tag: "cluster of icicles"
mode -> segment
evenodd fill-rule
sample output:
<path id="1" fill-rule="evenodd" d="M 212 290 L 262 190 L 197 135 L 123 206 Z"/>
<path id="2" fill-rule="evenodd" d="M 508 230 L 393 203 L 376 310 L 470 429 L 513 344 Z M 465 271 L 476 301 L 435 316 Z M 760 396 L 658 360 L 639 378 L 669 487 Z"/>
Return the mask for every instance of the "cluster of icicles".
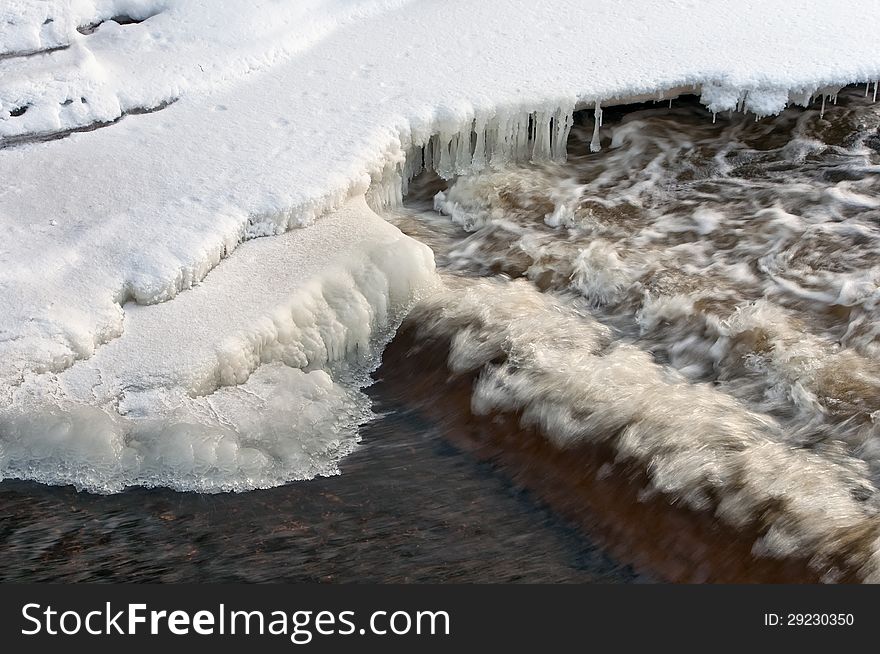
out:
<path id="1" fill-rule="evenodd" d="M 815 89 L 774 89 L 742 90 L 707 82 L 702 85 L 681 86 L 666 92 L 605 100 L 573 101 L 558 102 L 538 109 L 498 109 L 490 113 L 478 113 L 462 121 L 448 124 L 421 135 L 413 133 L 402 135 L 399 142 L 390 148 L 385 160 L 371 175 L 371 184 L 367 196 L 370 206 L 377 211 L 400 206 L 412 179 L 425 170 L 436 172 L 443 180 L 478 172 L 487 168 L 514 163 L 553 161 L 565 161 L 567 140 L 574 121 L 574 112 L 593 109 L 593 130 L 590 149 L 594 153 L 601 150 L 602 107 L 645 101 L 670 101 L 682 93 L 699 94 L 701 103 L 712 113 L 714 123 L 717 114 L 724 111 L 751 113 L 757 118 L 781 112 L 788 105 L 808 107 L 815 101 L 821 100 L 820 116 L 824 114 L 826 100 L 836 104 L 840 86 Z M 875 102 L 880 84 L 879 80 L 865 84 L 865 97 L 872 93 Z"/>

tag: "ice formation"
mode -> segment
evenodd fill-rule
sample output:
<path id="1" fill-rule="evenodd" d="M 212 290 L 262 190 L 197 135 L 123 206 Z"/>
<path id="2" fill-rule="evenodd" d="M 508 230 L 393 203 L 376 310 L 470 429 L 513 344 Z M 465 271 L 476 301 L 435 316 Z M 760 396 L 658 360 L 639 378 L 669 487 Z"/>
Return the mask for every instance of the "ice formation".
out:
<path id="1" fill-rule="evenodd" d="M 111 490 L 127 483 L 164 483 L 177 487 L 243 488 L 298 474 L 280 464 L 211 485 L 141 467 L 77 476 L 27 448 L 48 429 L 43 422 L 24 427 L 20 415 L 35 415 L 35 402 L 53 416 L 70 400 L 87 411 L 112 408 L 109 448 L 138 441 L 112 398 L 138 396 L 138 420 L 163 420 L 223 384 L 247 386 L 257 363 L 301 367 L 297 347 L 282 343 L 285 328 L 248 299 L 268 290 L 245 275 L 219 283 L 223 269 L 250 255 L 240 244 L 250 239 L 316 230 L 333 212 L 360 216 L 362 226 L 304 247 L 302 271 L 280 262 L 270 290 L 287 290 L 296 314 L 296 291 L 312 287 L 345 256 L 360 262 L 377 234 L 404 263 L 399 271 L 382 269 L 339 307 L 321 305 L 315 311 L 378 317 L 370 335 L 394 326 L 390 307 L 403 308 L 429 280 L 430 268 L 416 244 L 387 229 L 363 206 L 351 213 L 348 201 L 365 196 L 374 209 L 398 202 L 411 176 L 426 166 L 447 177 L 514 160 L 561 158 L 574 109 L 607 107 L 627 100 L 668 98 L 683 92 L 699 93 L 710 111 L 742 110 L 764 115 L 832 93 L 844 84 L 880 80 L 880 51 L 871 32 L 851 28 L 880 14 L 878 1 L 794 3 L 741 0 L 733 17 L 727 2 L 641 1 L 620 5 L 564 1 L 548 6 L 524 0 L 427 2 L 395 0 L 330 0 L 197 3 L 180 0 L 11 0 L 0 9 L 0 186 L 0 398 L 7 425 L 0 434 L 0 473 Z M 154 355 L 126 345 L 151 336 L 127 336 L 149 314 L 171 349 Z M 193 294 L 215 292 L 211 309 L 224 320 L 214 324 Z M 395 299 L 370 285 L 380 277 L 405 290 Z M 292 389 L 309 385 L 278 373 Z M 235 331 L 241 350 L 226 349 Z M 158 318 L 165 311 L 177 321 L 171 326 Z"/>
<path id="2" fill-rule="evenodd" d="M 357 427 L 370 416 L 369 400 L 357 390 L 405 311 L 433 282 L 433 257 L 426 247 L 406 237 L 370 211 L 361 198 L 353 200 L 311 228 L 246 243 L 202 283 L 173 301 L 153 306 L 125 305 L 124 331 L 89 358 L 51 374 L 25 375 L 14 387 L 11 404 L 0 409 L 0 468 L 5 476 L 25 477 L 101 491 L 117 491 L 131 485 L 166 485 L 181 489 L 206 491 L 251 489 L 334 472 L 338 457 L 350 451 L 357 440 Z"/>

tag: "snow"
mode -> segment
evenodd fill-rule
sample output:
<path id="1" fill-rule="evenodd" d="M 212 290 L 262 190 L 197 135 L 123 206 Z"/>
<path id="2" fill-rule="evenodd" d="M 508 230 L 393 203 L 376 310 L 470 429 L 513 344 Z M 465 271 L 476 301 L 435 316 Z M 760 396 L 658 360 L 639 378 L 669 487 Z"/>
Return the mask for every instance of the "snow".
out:
<path id="1" fill-rule="evenodd" d="M 573 111 L 638 99 L 665 99 L 682 92 L 698 92 L 710 111 L 745 110 L 762 115 L 831 95 L 842 85 L 880 80 L 880 50 L 871 31 L 855 28 L 880 17 L 880 1 L 814 2 L 635 0 L 626 4 L 571 1 L 542 4 L 523 0 L 367 1 L 7 0 L 0 12 L 0 405 L 19 439 L 0 429 L 0 476 L 27 476 L 107 491 L 129 483 L 160 483 L 183 488 L 246 488 L 305 475 L 316 467 L 280 464 L 260 448 L 266 465 L 220 474 L 201 485 L 174 468 L 158 472 L 143 462 L 77 476 L 87 465 L 38 464 L 27 443 L 46 430 L 39 417 L 98 410 L 114 425 L 105 431 L 113 453 L 139 429 L 125 421 L 172 420 L 167 406 L 186 396 L 206 398 L 249 383 L 259 364 L 321 370 L 333 357 L 301 363 L 275 336 L 294 323 L 271 312 L 293 314 L 344 271 L 353 280 L 341 307 L 313 307 L 315 317 L 348 315 L 350 303 L 378 319 L 341 348 L 341 358 L 394 325 L 394 319 L 431 280 L 431 265 L 422 249 L 356 202 L 365 195 L 374 209 L 399 201 L 409 177 L 425 164 L 447 177 L 511 160 L 561 158 Z M 399 256 L 398 268 L 383 267 L 382 251 Z M 377 269 L 358 279 L 357 264 Z M 331 237 L 333 219 L 347 224 Z M 202 427 L 212 420 L 186 413 Z"/>
<path id="2" fill-rule="evenodd" d="M 0 13 L 0 39 L 0 55 L 58 49 L 48 54 L 25 57 L 8 57 L 0 62 L 0 108 L 28 107 L 20 120 L 0 121 L 0 137 L 18 137 L 30 134 L 45 134 L 115 120 L 127 113 L 152 109 L 200 89 L 214 89 L 263 69 L 311 45 L 341 24 L 402 3 L 393 1 L 352 3 L 341 0 L 299 0 L 292 2 L 231 0 L 227 2 L 147 0 L 13 0 L 11 7 L 2 10 L 6 17 L 5 27 Z"/>

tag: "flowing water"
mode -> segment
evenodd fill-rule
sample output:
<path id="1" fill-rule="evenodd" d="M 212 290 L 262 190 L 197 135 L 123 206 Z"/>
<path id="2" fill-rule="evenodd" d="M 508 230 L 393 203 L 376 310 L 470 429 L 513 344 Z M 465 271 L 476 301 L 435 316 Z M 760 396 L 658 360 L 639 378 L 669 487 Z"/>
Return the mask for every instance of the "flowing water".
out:
<path id="1" fill-rule="evenodd" d="M 422 337 L 448 340 L 451 373 L 477 373 L 471 405 L 475 414 L 514 413 L 561 449 L 597 442 L 611 447 L 618 462 L 636 463 L 648 476 L 642 497 L 658 495 L 697 511 L 706 511 L 733 530 L 757 529 L 754 554 L 773 557 L 802 556 L 829 582 L 854 571 L 857 579 L 880 580 L 880 360 L 880 107 L 864 96 L 864 88 L 844 91 L 834 103 L 757 120 L 751 114 L 711 115 L 693 99 L 605 111 L 600 152 L 591 152 L 592 114 L 584 111 L 568 142 L 568 163 L 508 167 L 445 182 L 427 173 L 414 181 L 406 204 L 389 218 L 405 232 L 432 246 L 447 289 L 418 307 L 408 321 Z"/>

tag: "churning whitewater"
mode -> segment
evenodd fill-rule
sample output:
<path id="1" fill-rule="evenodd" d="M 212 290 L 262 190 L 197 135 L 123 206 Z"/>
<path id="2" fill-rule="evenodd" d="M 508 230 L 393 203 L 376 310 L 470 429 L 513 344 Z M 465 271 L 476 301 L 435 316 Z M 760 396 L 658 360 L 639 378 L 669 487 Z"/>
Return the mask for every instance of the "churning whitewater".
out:
<path id="1" fill-rule="evenodd" d="M 432 246 L 446 289 L 418 306 L 409 319 L 424 337 L 449 340 L 452 373 L 480 371 L 471 399 L 475 413 L 515 412 L 562 449 L 589 441 L 609 444 L 620 462 L 636 462 L 651 479 L 645 494 L 661 493 L 696 510 L 709 510 L 734 529 L 756 524 L 762 534 L 754 553 L 806 557 L 832 581 L 846 568 L 866 580 L 880 580 L 880 433 L 880 228 L 880 109 L 863 87 L 846 89 L 833 103 L 818 98 L 808 110 L 790 109 L 771 119 L 736 113 L 711 114 L 694 99 L 606 111 L 602 128 L 596 130 L 593 111 L 581 113 L 568 142 L 568 163 L 523 165 L 460 177 L 447 184 L 428 173 L 415 180 L 409 202 L 391 216 L 398 228 Z"/>

